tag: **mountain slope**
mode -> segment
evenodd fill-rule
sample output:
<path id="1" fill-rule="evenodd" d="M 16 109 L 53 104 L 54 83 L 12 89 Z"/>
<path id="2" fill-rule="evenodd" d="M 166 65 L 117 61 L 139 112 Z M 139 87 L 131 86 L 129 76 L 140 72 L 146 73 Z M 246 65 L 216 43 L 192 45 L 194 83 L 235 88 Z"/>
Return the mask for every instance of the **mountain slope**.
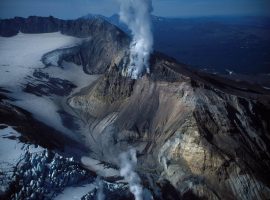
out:
<path id="1" fill-rule="evenodd" d="M 248 88 L 243 89 L 233 81 L 225 83 L 225 79 L 216 77 L 212 78 L 205 74 L 197 74 L 163 56 L 154 55 L 152 59 L 150 76 L 145 76 L 135 81 L 121 76 L 120 67 L 112 66 L 106 74 L 100 78 L 98 82 L 88 90 L 69 99 L 69 103 L 84 120 L 89 128 L 86 142 L 93 152 L 94 157 L 117 164 L 115 158 L 122 151 L 132 146 L 139 151 L 139 172 L 143 175 L 152 177 L 156 185 L 162 179 L 169 180 L 182 196 L 192 194 L 200 198 L 215 199 L 266 199 L 269 194 L 269 171 L 270 159 L 269 155 L 270 123 L 269 119 L 270 111 L 270 97 L 267 91 L 252 93 L 254 86 L 245 84 Z M 155 175 L 161 178 L 156 180 Z"/>
<path id="2" fill-rule="evenodd" d="M 39 33 L 57 31 L 82 39 L 81 43 L 69 47 L 52 50 L 46 53 L 40 58 L 44 66 L 38 72 L 34 72 L 26 79 L 28 84 L 26 92 L 46 98 L 55 95 L 66 104 L 65 110 L 79 121 L 78 133 L 84 136 L 83 140 L 78 140 L 91 152 L 83 155 L 91 158 L 82 157 L 80 165 L 95 171 L 93 167 L 86 161 L 99 160 L 105 167 L 117 171 L 119 167 L 119 154 L 131 148 L 135 148 L 138 153 L 138 165 L 136 169 L 142 180 L 143 187 L 149 190 L 155 199 L 267 199 L 270 191 L 269 175 L 270 163 L 269 147 L 270 141 L 270 91 L 259 85 L 242 81 L 225 78 L 189 69 L 187 65 L 181 64 L 171 58 L 157 52 L 153 53 L 150 63 L 151 74 L 147 74 L 137 80 L 133 80 L 122 75 L 124 68 L 124 61 L 128 55 L 129 38 L 120 30 L 102 19 L 98 19 L 66 21 L 53 18 L 31 17 L 27 19 L 18 18 L 1 21 L 1 34 L 11 36 L 15 34 L 20 30 L 25 33 Z M 49 76 L 56 75 L 61 76 L 58 72 L 66 70 L 73 73 L 82 73 L 82 67 L 87 74 L 99 74 L 94 81 L 85 82 L 76 90 L 68 84 L 62 84 L 66 78 L 76 86 L 75 79 L 70 79 L 69 73 L 59 77 L 62 81 L 51 80 Z M 54 85 L 70 90 L 63 93 L 54 91 Z M 101 173 L 104 178 L 114 181 L 120 177 L 111 177 Z M 85 199 L 94 199 L 93 194 L 89 193 Z M 4 98 L 11 96 L 4 90 Z M 7 125 L 12 126 L 11 122 L 2 121 Z M 6 116 L 5 108 L 1 115 Z M 46 88 L 41 80 L 45 80 Z M 75 66 L 69 68 L 70 63 Z M 32 85 L 37 80 L 37 85 Z"/>

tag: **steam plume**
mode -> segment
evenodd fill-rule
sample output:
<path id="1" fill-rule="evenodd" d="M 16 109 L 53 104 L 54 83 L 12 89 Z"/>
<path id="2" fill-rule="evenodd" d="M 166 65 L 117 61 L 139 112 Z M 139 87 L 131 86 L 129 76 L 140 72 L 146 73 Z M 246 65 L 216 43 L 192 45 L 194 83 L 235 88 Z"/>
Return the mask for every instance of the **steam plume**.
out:
<path id="1" fill-rule="evenodd" d="M 101 177 L 97 177 L 96 182 L 97 189 L 97 193 L 96 196 L 97 194 L 96 199 L 99 200 L 105 200 L 105 195 L 103 191 L 103 183 L 101 179 L 99 178 Z"/>
<path id="2" fill-rule="evenodd" d="M 124 177 L 125 179 L 129 184 L 130 192 L 134 195 L 135 199 L 136 200 L 143 200 L 143 189 L 141 185 L 141 180 L 137 173 L 134 171 L 134 167 L 135 169 L 137 163 L 136 150 L 132 149 L 127 152 L 121 153 L 120 156 L 120 167 L 121 167 L 120 171 L 120 175 Z"/>
<path id="3" fill-rule="evenodd" d="M 153 38 L 151 28 L 151 20 L 152 4 L 152 0 L 120 0 L 120 20 L 126 24 L 127 24 L 132 33 L 133 38 L 130 47 L 130 57 L 129 64 L 127 70 L 127 75 L 132 77 L 132 78 L 136 79 L 146 71 L 148 73 L 150 72 L 149 67 L 149 58 L 152 51 L 153 42 Z"/>

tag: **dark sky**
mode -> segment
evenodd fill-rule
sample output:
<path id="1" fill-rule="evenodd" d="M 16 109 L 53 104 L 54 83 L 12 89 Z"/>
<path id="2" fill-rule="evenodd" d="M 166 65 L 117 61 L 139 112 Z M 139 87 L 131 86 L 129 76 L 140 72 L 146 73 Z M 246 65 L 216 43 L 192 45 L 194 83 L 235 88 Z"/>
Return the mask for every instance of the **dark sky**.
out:
<path id="1" fill-rule="evenodd" d="M 117 0 L 0 0 L 0 18 L 8 18 L 16 16 L 21 16 L 25 17 L 31 15 L 47 16 L 52 15 L 56 17 L 67 19 L 68 18 L 76 18 L 89 13 L 98 14 L 109 16 L 118 12 L 118 5 Z M 153 0 L 154 15 L 173 17 L 177 16 L 184 17 L 202 16 L 225 15 L 233 15 L 266 16 L 264 15 L 270 16 L 270 0 Z"/>

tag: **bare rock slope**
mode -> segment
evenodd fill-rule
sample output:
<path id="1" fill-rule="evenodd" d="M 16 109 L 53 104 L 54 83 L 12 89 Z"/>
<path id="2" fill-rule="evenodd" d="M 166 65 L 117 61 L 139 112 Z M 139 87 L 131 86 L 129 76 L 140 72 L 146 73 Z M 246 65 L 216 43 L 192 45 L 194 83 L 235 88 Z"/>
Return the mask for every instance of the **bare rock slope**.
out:
<path id="1" fill-rule="evenodd" d="M 121 75 L 121 65 L 112 65 L 96 83 L 83 92 L 76 95 L 69 100 L 69 105 L 81 116 L 87 127 L 86 138 L 86 143 L 93 152 L 92 156 L 105 161 L 115 164 L 118 153 L 132 147 L 136 148 L 139 153 L 139 161 L 138 172 L 143 176 L 152 178 L 145 180 L 146 185 L 158 188 L 167 180 L 183 198 L 222 199 L 267 199 L 270 194 L 270 173 L 269 169 L 270 165 L 269 143 L 270 137 L 270 99 L 269 92 L 253 85 L 230 80 L 230 82 L 223 78 L 195 72 L 167 57 L 159 54 L 153 54 L 151 61 L 151 73 L 135 81 Z"/>

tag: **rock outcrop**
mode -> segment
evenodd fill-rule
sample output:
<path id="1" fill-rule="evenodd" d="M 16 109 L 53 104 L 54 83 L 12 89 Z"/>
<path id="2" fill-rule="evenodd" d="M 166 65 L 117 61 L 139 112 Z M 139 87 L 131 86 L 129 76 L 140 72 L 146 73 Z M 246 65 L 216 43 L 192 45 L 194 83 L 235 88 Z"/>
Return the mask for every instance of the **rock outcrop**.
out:
<path id="1" fill-rule="evenodd" d="M 98 81 L 82 94 L 78 94 L 68 100 L 70 105 L 87 123 L 86 141 L 96 158 L 116 164 L 114 159 L 118 153 L 132 146 L 136 148 L 139 153 L 139 164 L 138 171 L 143 176 L 152 177 L 152 184 L 146 180 L 146 184 L 158 186 L 160 182 L 168 180 L 183 198 L 195 197 L 205 199 L 266 199 L 270 194 L 269 172 L 270 162 L 269 148 L 270 136 L 270 103 L 269 91 L 258 90 L 248 83 L 226 82 L 226 79 L 206 74 L 199 74 L 174 61 L 160 54 L 155 54 L 151 60 L 151 75 L 146 75 L 135 81 L 121 75 L 121 65 L 111 66 L 108 70 Z M 245 85 L 245 90 L 241 87 Z"/>

